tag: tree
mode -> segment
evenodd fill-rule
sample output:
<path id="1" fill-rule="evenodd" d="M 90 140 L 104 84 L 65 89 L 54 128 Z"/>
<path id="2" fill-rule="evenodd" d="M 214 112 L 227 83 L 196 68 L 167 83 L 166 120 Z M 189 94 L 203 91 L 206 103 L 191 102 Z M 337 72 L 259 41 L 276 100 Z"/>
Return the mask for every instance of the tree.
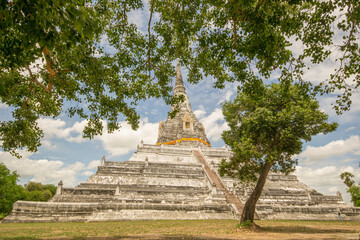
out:
<path id="1" fill-rule="evenodd" d="M 360 5 L 358 0 L 267 0 L 233 1 L 183 0 L 166 1 L 162 0 L 149 0 L 149 19 L 147 29 L 139 29 L 128 20 L 132 11 L 145 9 L 142 0 L 80 0 L 70 1 L 46 0 L 22 1 L 16 0 L 0 2 L 0 99 L 13 109 L 13 120 L 0 122 L 2 148 L 15 154 L 16 149 L 26 148 L 30 151 L 37 151 L 43 131 L 37 125 L 38 117 L 57 117 L 63 111 L 71 117 L 76 115 L 89 121 L 84 131 L 84 137 L 92 138 L 103 131 L 102 119 L 106 121 L 109 133 L 119 128 L 118 118 L 123 115 L 133 128 L 137 128 L 140 118 L 134 108 L 138 102 L 151 97 L 164 98 L 167 104 L 179 100 L 170 98 L 170 80 L 175 72 L 171 62 L 178 57 L 189 70 L 190 83 L 196 83 L 204 76 L 212 76 L 216 81 L 214 87 L 223 88 L 227 81 L 251 82 L 254 72 L 260 77 L 268 79 L 279 74 L 279 80 L 304 82 L 303 75 L 307 68 L 327 60 L 333 51 L 337 52 L 338 67 L 326 82 L 307 90 L 325 93 L 340 91 L 337 108 L 338 112 L 350 109 L 352 91 L 360 87 L 360 60 L 359 47 Z M 303 51 L 289 48 L 296 40 L 303 45 Z M 113 51 L 106 51 L 99 43 L 106 39 Z M 335 32 L 344 37 L 338 42 L 334 41 Z"/>
<path id="2" fill-rule="evenodd" d="M 19 175 L 15 172 L 10 172 L 10 170 L 2 163 L 0 163 L 0 215 L 6 215 L 11 212 L 13 203 L 19 199 L 21 195 L 21 191 L 23 190 L 21 186 L 17 185 L 17 183 Z"/>
<path id="3" fill-rule="evenodd" d="M 348 188 L 347 192 L 350 193 L 351 197 L 351 203 L 352 201 L 355 207 L 360 207 L 360 183 L 359 181 L 358 185 L 353 184 L 355 183 L 354 180 L 350 179 L 354 177 L 354 175 L 348 172 L 343 172 L 345 173 L 341 173 L 340 177 L 343 181 L 344 179 L 344 183 Z"/>
<path id="4" fill-rule="evenodd" d="M 226 102 L 223 106 L 223 113 L 230 129 L 223 132 L 222 136 L 225 143 L 230 146 L 234 154 L 229 160 L 223 160 L 220 165 L 220 174 L 236 178 L 245 183 L 256 182 L 255 188 L 246 202 L 241 217 L 241 223 L 254 220 L 255 207 L 264 187 L 269 171 L 279 172 L 287 174 L 293 171 L 297 163 L 295 155 L 301 153 L 303 141 L 310 141 L 312 136 L 321 133 L 333 132 L 337 127 L 337 123 L 327 123 L 328 115 L 319 109 L 319 105 L 314 96 L 308 94 L 307 86 L 288 82 L 274 83 L 265 86 L 260 79 L 254 78 L 251 84 L 247 84 L 240 88 L 236 97 L 233 102 Z"/>
<path id="5" fill-rule="evenodd" d="M 56 191 L 56 187 L 52 184 L 48 184 L 44 185 L 40 183 L 30 181 L 26 184 L 25 185 L 24 194 L 21 200 L 32 201 L 47 201 L 53 197 L 55 195 Z"/>
<path id="6" fill-rule="evenodd" d="M 76 115 L 89 121 L 84 131 L 84 136 L 90 138 L 97 134 L 101 134 L 103 127 L 101 119 L 107 120 L 107 128 L 110 133 L 119 127 L 118 118 L 121 113 L 135 130 L 138 126 L 139 118 L 134 107 L 139 101 L 151 97 L 163 97 L 170 103 L 170 77 L 174 72 L 170 64 L 171 60 L 164 54 L 150 51 L 154 44 L 151 39 L 147 40 L 134 24 L 127 22 L 127 14 L 132 10 L 144 7 L 141 0 L 124 1 L 118 0 L 74 0 L 48 0 L 20 1 L 0 1 L 0 100 L 12 108 L 13 120 L 0 122 L 0 132 L 2 148 L 16 155 L 15 149 L 27 148 L 31 152 L 37 151 L 43 134 L 37 123 L 38 117 L 57 117 L 63 110 L 71 117 Z M 116 51 L 110 53 L 105 51 L 99 42 L 105 38 Z M 156 69 L 150 66 L 150 63 L 156 65 Z"/>

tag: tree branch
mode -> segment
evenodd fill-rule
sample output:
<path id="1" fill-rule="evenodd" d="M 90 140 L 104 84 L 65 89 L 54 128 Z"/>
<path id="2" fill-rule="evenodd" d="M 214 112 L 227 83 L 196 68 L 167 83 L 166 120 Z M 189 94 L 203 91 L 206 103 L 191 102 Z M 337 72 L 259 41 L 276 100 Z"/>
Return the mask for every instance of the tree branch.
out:
<path id="1" fill-rule="evenodd" d="M 150 59 L 151 55 L 150 57 L 150 50 L 151 34 L 151 23 L 153 11 L 154 3 L 155 0 L 152 0 L 151 4 L 150 15 L 149 21 L 148 24 L 148 33 L 149 37 L 148 46 L 148 63 L 149 79 L 150 79 L 151 74 Z"/>
<path id="2" fill-rule="evenodd" d="M 31 80 L 32 82 L 37 84 L 39 86 L 45 91 L 47 92 L 52 91 L 50 90 L 46 87 L 40 82 L 35 78 L 37 77 L 34 77 L 31 70 L 29 66 L 26 67 L 26 68 L 28 71 L 30 75 Z"/>
<path id="3" fill-rule="evenodd" d="M 127 17 L 126 13 L 127 7 L 127 0 L 125 0 L 124 5 L 123 14 L 124 22 L 123 20 L 123 24 L 124 30 L 127 23 Z"/>
<path id="4" fill-rule="evenodd" d="M 49 85 L 47 89 L 47 92 L 51 92 L 52 88 L 52 81 L 54 76 L 57 75 L 56 71 L 52 68 L 52 64 L 53 64 L 51 59 L 50 52 L 47 48 L 46 45 L 43 49 L 43 53 L 46 61 L 46 66 L 48 71 L 50 75 L 50 80 Z"/>
<path id="5" fill-rule="evenodd" d="M 234 41 L 234 46 L 236 46 L 237 42 L 237 29 L 236 20 L 234 16 L 233 23 L 233 27 Z"/>

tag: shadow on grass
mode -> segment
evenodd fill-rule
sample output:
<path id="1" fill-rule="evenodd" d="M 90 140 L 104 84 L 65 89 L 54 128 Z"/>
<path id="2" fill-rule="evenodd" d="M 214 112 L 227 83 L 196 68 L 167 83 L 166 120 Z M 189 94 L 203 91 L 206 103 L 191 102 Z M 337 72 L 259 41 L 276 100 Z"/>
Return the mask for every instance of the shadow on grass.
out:
<path id="1" fill-rule="evenodd" d="M 276 226 L 272 227 L 262 227 L 258 230 L 261 232 L 265 232 L 282 233 L 308 233 L 312 234 L 319 233 L 354 233 L 358 232 L 356 230 L 342 229 L 325 229 L 309 227 L 301 226 L 298 227 L 294 226 Z"/>

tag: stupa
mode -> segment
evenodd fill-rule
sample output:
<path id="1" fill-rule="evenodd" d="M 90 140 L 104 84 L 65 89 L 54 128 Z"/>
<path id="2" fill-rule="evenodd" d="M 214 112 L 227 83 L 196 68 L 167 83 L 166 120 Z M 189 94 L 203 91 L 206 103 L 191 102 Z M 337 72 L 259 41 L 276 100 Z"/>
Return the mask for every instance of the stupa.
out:
<path id="1" fill-rule="evenodd" d="M 232 153 L 229 148 L 217 148 L 211 147 L 204 128 L 192 111 L 190 102 L 183 83 L 180 66 L 178 62 L 174 92 L 174 96 L 183 96 L 184 101 L 181 102 L 175 118 L 168 117 L 165 122 L 160 122 L 159 127 L 158 139 L 156 144 L 145 144 L 141 141 L 137 147 L 137 151 L 126 161 L 106 161 L 104 156 L 96 174 L 89 177 L 87 181 L 73 188 L 64 188 L 61 180 L 59 184 L 56 195 L 48 202 L 17 201 L 14 205 L 11 213 L 2 222 L 74 222 L 97 221 L 142 220 L 173 219 L 238 219 L 242 210 L 243 205 L 251 192 L 251 187 L 243 186 L 230 178 L 218 176 L 218 167 L 221 160 L 231 157 Z M 262 195 L 257 205 L 256 214 L 256 219 L 333 220 L 337 220 L 339 210 L 344 220 L 360 220 L 360 208 L 349 207 L 343 200 L 340 193 L 334 196 L 326 196 L 311 189 L 303 183 L 299 182 L 295 175 L 286 175 L 271 173 L 268 178 Z"/>

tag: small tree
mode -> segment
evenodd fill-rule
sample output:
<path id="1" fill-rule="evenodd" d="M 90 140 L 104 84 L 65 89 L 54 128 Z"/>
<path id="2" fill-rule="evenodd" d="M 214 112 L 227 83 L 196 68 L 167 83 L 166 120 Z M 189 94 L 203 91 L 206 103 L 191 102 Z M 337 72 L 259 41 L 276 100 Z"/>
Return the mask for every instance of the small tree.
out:
<path id="1" fill-rule="evenodd" d="M 352 201 L 355 207 L 360 207 L 360 183 L 358 183 L 358 185 L 353 184 L 355 183 L 354 180 L 350 179 L 354 177 L 354 175 L 348 172 L 343 172 L 345 173 L 341 173 L 340 177 L 343 181 L 344 179 L 344 184 L 347 185 L 348 189 L 347 192 L 350 193 L 351 197 L 351 203 Z"/>
<path id="2" fill-rule="evenodd" d="M 23 190 L 22 186 L 17 185 L 18 178 L 19 176 L 16 172 L 12 172 L 2 163 L 0 163 L 0 215 L 6 215 L 11 212 L 13 203 L 20 198 L 21 198 L 21 194 Z"/>
<path id="3" fill-rule="evenodd" d="M 242 182 L 256 182 L 255 188 L 246 202 L 241 218 L 241 223 L 249 220 L 253 223 L 256 204 L 262 192 L 267 177 L 270 170 L 287 174 L 293 171 L 298 161 L 293 157 L 300 153 L 302 148 L 303 140 L 310 141 L 312 136 L 321 133 L 326 133 L 334 131 L 337 127 L 337 123 L 329 123 L 327 114 L 319 109 L 319 105 L 314 96 L 309 95 L 307 90 L 307 85 L 294 84 L 287 82 L 283 82 L 279 84 L 264 85 L 262 81 L 258 79 L 254 79 L 253 83 L 245 85 L 239 89 L 238 94 L 233 102 L 228 102 L 223 105 L 223 113 L 230 129 L 222 134 L 224 142 L 231 147 L 234 153 L 233 157 L 229 160 L 223 160 L 220 166 L 220 174 L 229 176 L 238 179 Z"/>

